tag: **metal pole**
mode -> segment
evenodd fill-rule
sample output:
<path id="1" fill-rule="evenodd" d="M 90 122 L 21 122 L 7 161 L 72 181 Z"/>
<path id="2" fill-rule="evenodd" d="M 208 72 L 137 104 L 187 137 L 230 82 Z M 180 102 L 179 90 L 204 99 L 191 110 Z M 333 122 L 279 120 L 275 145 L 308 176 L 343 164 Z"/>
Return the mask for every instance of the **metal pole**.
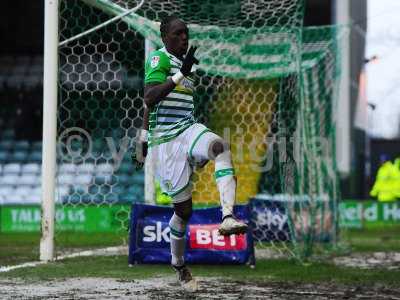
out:
<path id="1" fill-rule="evenodd" d="M 155 191 L 154 170 L 155 166 L 154 159 L 158 159 L 156 157 L 152 157 L 151 152 L 148 152 L 148 154 L 146 158 L 144 170 L 145 170 L 145 203 L 152 204 L 156 203 L 155 202 Z M 146 61 L 151 51 L 155 50 L 155 48 L 154 44 L 150 41 L 146 39 L 145 40 L 145 61 Z"/>
<path id="2" fill-rule="evenodd" d="M 347 177 L 350 173 L 351 139 L 350 108 L 350 89 L 351 85 L 350 70 L 350 32 L 348 30 L 343 37 L 343 42 L 341 45 L 341 81 L 339 87 L 339 97 L 337 111 L 338 111 L 336 123 L 336 154 L 337 164 L 339 171 L 343 177 Z M 349 1 L 336 0 L 336 24 L 350 24 L 350 6 Z"/>
<path id="3" fill-rule="evenodd" d="M 47 261 L 54 259 L 54 239 L 55 217 L 55 181 L 56 159 L 56 143 L 57 121 L 58 66 L 58 10 L 59 0 L 45 0 L 45 22 L 44 29 L 45 33 L 44 40 L 44 68 L 43 91 L 43 140 L 42 163 L 42 233 L 40 244 L 40 260 Z"/>

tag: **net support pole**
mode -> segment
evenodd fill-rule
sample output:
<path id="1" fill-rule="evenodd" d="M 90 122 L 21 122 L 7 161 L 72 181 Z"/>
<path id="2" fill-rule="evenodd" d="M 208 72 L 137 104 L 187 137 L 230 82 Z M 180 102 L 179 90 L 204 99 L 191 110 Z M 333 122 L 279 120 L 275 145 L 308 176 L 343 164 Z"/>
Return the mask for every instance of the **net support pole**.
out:
<path id="1" fill-rule="evenodd" d="M 40 260 L 45 261 L 49 261 L 54 259 L 54 240 L 55 218 L 55 180 L 56 158 L 56 143 L 57 121 L 57 97 L 58 75 L 58 10 L 59 0 L 45 0 L 44 51 L 44 66 L 43 89 L 43 139 L 42 162 L 42 223 L 41 225 L 42 235 L 40 243 Z"/>
<path id="2" fill-rule="evenodd" d="M 154 174 L 155 164 L 154 159 L 158 159 L 156 157 L 152 157 L 150 150 L 146 158 L 145 167 L 145 198 L 145 203 L 149 204 L 153 204 L 156 202 Z M 154 44 L 149 40 L 145 38 L 145 61 L 147 60 L 148 56 L 155 48 Z"/>
<path id="3" fill-rule="evenodd" d="M 350 95 L 351 84 L 350 69 L 350 50 L 351 52 L 350 43 L 351 43 L 350 32 L 346 30 L 344 31 L 343 42 L 341 45 L 341 59 L 340 63 L 341 73 L 341 80 L 339 84 L 339 91 L 337 108 L 336 133 L 336 157 L 338 169 L 340 173 L 343 177 L 347 177 L 350 173 L 351 166 L 351 137 L 350 104 L 351 100 Z M 349 1 L 336 0 L 335 4 L 336 24 L 350 24 L 350 5 Z"/>

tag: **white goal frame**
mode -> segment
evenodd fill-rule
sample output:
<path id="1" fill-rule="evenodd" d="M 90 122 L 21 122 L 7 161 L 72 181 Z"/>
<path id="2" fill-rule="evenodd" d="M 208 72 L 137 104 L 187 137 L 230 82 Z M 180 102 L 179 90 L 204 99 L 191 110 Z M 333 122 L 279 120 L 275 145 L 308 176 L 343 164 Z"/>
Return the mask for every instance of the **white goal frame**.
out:
<path id="1" fill-rule="evenodd" d="M 55 218 L 55 207 L 56 161 L 57 139 L 57 118 L 58 96 L 58 49 L 72 41 L 80 38 L 128 15 L 140 9 L 144 2 L 143 0 L 134 8 L 124 10 L 123 12 L 107 21 L 79 34 L 59 43 L 59 0 L 45 0 L 44 48 L 43 100 L 43 134 L 42 138 L 43 142 L 42 155 L 42 205 L 41 228 L 42 236 L 40 242 L 40 261 L 50 261 L 55 259 L 54 248 Z M 146 189 L 146 200 L 150 203 L 154 201 L 154 189 L 153 168 L 151 162 L 147 162 L 146 165 L 147 174 L 145 179 L 149 184 L 145 183 Z M 148 48 L 150 52 L 151 47 L 149 42 Z"/>
<path id="2" fill-rule="evenodd" d="M 54 240 L 55 218 L 55 187 L 56 165 L 56 146 L 57 124 L 58 83 L 58 51 L 59 31 L 58 33 L 59 15 L 58 11 L 59 5 L 59 0 L 45 0 L 44 51 L 43 100 L 43 122 L 42 175 L 42 219 L 41 225 L 42 235 L 40 243 L 40 260 L 45 261 L 49 261 L 54 259 Z"/>

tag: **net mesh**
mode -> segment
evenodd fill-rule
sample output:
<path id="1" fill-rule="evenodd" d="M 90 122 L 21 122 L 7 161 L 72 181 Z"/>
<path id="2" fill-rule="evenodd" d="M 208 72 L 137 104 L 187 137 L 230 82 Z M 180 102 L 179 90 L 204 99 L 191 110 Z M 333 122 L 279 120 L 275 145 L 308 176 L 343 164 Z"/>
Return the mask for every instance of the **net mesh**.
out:
<path id="1" fill-rule="evenodd" d="M 333 244 L 336 239 L 336 210 L 338 195 L 334 147 L 335 133 L 334 115 L 336 88 L 339 76 L 338 59 L 339 28 L 333 27 L 302 28 L 303 0 L 226 1 L 204 1 L 200 4 L 187 0 L 145 1 L 139 11 L 70 42 L 59 48 L 58 171 L 58 202 L 60 207 L 77 209 L 84 207 L 112 208 L 110 231 L 126 233 L 131 202 L 144 202 L 144 173 L 135 171 L 129 157 L 133 140 L 142 122 L 144 69 L 146 41 L 156 48 L 163 46 L 159 35 L 159 20 L 166 15 L 176 14 L 189 25 L 191 42 L 199 46 L 198 53 L 200 64 L 196 76 L 195 109 L 197 119 L 230 143 L 238 180 L 238 203 L 252 202 L 254 235 L 259 249 L 271 248 L 301 257 L 309 256 L 317 243 Z M 96 26 L 138 5 L 140 1 L 118 0 L 62 0 L 60 7 L 60 41 L 64 41 Z M 219 197 L 213 177 L 214 165 L 210 162 L 206 167 L 195 172 L 193 199 L 195 205 L 217 205 Z M 59 226 L 57 232 L 64 230 Z"/>

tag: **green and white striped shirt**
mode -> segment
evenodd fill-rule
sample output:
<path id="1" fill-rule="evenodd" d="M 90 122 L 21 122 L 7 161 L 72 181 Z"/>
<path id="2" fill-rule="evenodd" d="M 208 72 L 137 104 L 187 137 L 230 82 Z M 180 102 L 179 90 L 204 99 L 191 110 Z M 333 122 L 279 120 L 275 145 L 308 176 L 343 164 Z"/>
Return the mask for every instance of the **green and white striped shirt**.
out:
<path id="1" fill-rule="evenodd" d="M 190 76 L 184 78 L 164 99 L 151 109 L 149 117 L 149 147 L 170 141 L 176 137 L 186 129 L 195 123 L 194 112 L 194 104 L 193 100 L 194 82 L 193 78 Z M 145 65 L 145 84 L 158 83 L 164 83 L 170 77 L 179 72 L 182 65 L 182 61 L 170 53 L 164 48 L 151 53 Z"/>

